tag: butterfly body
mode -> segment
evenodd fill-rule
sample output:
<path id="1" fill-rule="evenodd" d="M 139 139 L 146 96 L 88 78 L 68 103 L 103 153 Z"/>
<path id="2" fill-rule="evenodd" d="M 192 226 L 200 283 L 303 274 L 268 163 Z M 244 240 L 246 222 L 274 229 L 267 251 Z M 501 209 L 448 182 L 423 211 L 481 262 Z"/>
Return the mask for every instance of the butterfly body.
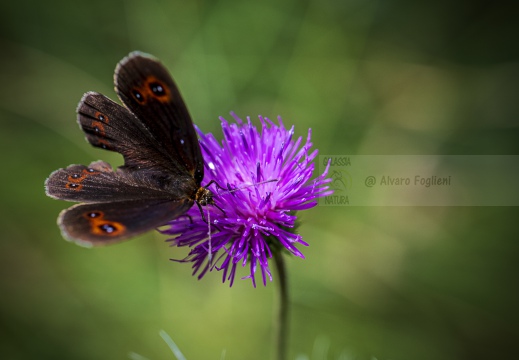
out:
<path id="1" fill-rule="evenodd" d="M 114 170 L 110 164 L 99 160 L 87 166 L 73 165 L 53 172 L 46 181 L 46 194 L 53 198 L 81 203 L 64 210 L 57 219 L 64 237 L 85 246 L 95 246 L 118 242 L 158 227 L 183 214 L 196 203 L 198 206 L 214 204 L 213 193 L 200 185 L 204 176 L 203 168 L 204 164 L 194 126 L 179 91 L 165 67 L 156 59 L 135 51 L 120 62 L 115 70 L 115 89 L 124 107 L 97 92 L 89 92 L 84 95 L 77 108 L 78 122 L 89 143 L 96 147 L 120 153 L 124 158 L 124 165 Z"/>

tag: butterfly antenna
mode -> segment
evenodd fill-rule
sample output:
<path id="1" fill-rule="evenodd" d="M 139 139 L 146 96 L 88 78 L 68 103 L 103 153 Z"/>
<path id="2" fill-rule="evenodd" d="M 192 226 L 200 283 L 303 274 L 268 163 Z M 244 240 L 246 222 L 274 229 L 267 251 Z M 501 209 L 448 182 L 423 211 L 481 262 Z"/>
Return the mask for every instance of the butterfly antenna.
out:
<path id="1" fill-rule="evenodd" d="M 217 188 L 224 190 L 226 190 L 225 188 L 221 186 L 218 182 L 213 179 L 214 180 L 210 180 L 210 182 L 204 187 L 207 188 L 212 184 L 215 184 Z"/>
<path id="2" fill-rule="evenodd" d="M 272 182 L 276 182 L 280 180 L 278 179 L 269 179 L 271 180 L 266 180 L 258 182 L 251 184 L 249 184 L 238 187 L 232 189 L 228 189 L 226 190 L 230 193 L 247 188 L 253 186 L 259 185 Z"/>

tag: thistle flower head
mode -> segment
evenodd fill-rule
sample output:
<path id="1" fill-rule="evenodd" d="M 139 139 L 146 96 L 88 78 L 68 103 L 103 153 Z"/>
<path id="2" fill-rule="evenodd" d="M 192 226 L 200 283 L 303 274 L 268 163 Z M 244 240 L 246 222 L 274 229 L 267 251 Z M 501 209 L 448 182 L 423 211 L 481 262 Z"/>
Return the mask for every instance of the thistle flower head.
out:
<path id="1" fill-rule="evenodd" d="M 330 195 L 327 184 L 331 179 L 327 178 L 328 166 L 323 174 L 312 180 L 314 169 L 313 161 L 317 154 L 317 150 L 311 150 L 311 129 L 304 143 L 302 137 L 294 139 L 294 127 L 286 129 L 279 117 L 277 123 L 260 116 L 261 128 L 254 126 L 248 117 L 245 123 L 233 113 L 235 122 L 230 122 L 220 117 L 224 138 L 220 144 L 212 134 L 204 134 L 197 128 L 205 164 L 205 183 L 213 181 L 229 190 L 216 189 L 214 201 L 224 212 L 208 205 L 204 210 L 210 223 L 211 237 L 208 237 L 208 224 L 204 221 L 198 208 L 194 205 L 184 216 L 170 222 L 168 228 L 162 232 L 176 237 L 169 240 L 172 246 L 190 246 L 191 250 L 187 257 L 178 261 L 191 262 L 195 273 L 201 279 L 209 269 L 222 271 L 223 282 L 229 281 L 232 286 L 238 267 L 249 266 L 249 273 L 244 279 L 250 278 L 255 287 L 255 275 L 259 267 L 264 285 L 272 277 L 268 262 L 274 252 L 285 250 L 296 256 L 305 258 L 296 245 L 308 245 L 295 230 L 297 211 L 309 209 L 317 204 L 317 198 Z"/>

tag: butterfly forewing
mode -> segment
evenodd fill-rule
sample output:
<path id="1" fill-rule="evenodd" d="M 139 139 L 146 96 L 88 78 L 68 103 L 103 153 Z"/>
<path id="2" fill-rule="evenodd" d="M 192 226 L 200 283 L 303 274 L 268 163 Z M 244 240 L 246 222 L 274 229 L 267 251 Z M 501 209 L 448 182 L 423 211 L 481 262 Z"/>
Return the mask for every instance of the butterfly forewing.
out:
<path id="1" fill-rule="evenodd" d="M 97 147 L 121 153 L 125 161 L 124 167 L 130 169 L 151 169 L 174 173 L 182 171 L 183 167 L 176 163 L 171 161 L 166 149 L 158 144 L 142 122 L 137 119 L 128 109 L 114 102 L 105 96 L 94 92 L 88 92 L 83 97 L 78 106 L 78 123 L 85 133 L 87 141 Z"/>
<path id="2" fill-rule="evenodd" d="M 170 161 L 175 163 L 194 178 L 199 185 L 203 179 L 203 159 L 195 130 L 190 116 L 178 89 L 166 68 L 157 60 L 141 53 L 134 52 L 120 62 L 115 73 L 115 83 L 116 91 L 120 99 L 129 109 L 146 127 L 160 146 L 164 147 L 170 156 Z"/>

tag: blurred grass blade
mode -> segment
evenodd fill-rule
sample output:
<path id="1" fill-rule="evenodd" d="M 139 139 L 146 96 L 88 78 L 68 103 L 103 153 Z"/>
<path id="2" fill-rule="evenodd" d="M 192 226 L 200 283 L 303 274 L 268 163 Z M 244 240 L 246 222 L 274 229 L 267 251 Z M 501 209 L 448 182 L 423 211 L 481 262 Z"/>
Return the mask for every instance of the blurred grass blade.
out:
<path id="1" fill-rule="evenodd" d="M 149 360 L 149 359 L 136 353 L 132 352 L 131 351 L 128 355 L 128 357 L 132 360 Z"/>
<path id="2" fill-rule="evenodd" d="M 159 334 L 163 339 L 169 347 L 175 356 L 178 360 L 186 360 L 186 359 L 178 347 L 171 338 L 164 330 L 160 330 Z"/>

